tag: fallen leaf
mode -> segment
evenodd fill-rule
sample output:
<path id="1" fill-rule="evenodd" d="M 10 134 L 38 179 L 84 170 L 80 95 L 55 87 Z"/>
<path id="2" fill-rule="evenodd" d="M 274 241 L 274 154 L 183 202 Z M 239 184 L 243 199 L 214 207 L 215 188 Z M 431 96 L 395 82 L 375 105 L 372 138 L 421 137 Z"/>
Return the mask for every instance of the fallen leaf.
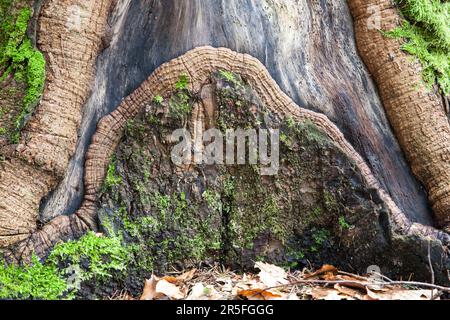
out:
<path id="1" fill-rule="evenodd" d="M 170 283 L 175 284 L 179 281 L 178 280 L 176 277 L 170 276 L 166 276 L 161 279 L 164 280 Z"/>
<path id="2" fill-rule="evenodd" d="M 257 262 L 254 267 L 261 270 L 258 275 L 262 283 L 267 287 L 272 287 L 289 284 L 289 282 L 287 279 L 287 274 L 285 270 L 277 266 L 272 265 L 261 262 Z"/>
<path id="3" fill-rule="evenodd" d="M 326 274 L 328 277 L 329 275 L 330 274 L 335 275 L 338 273 L 338 269 L 335 267 L 331 265 L 323 265 L 322 268 L 313 273 L 309 274 L 304 277 L 305 279 L 309 279 L 311 278 L 320 276 Z"/>
<path id="4" fill-rule="evenodd" d="M 260 289 L 253 289 L 251 290 L 247 290 L 239 291 L 238 294 L 239 297 L 247 298 L 249 300 L 273 300 L 277 298 L 281 298 L 282 296 L 278 294 L 275 294 L 269 291 Z"/>
<path id="5" fill-rule="evenodd" d="M 335 276 L 334 280 L 338 281 L 342 281 L 344 282 L 340 284 L 347 287 L 349 287 L 363 290 L 364 291 L 366 290 L 367 286 L 365 283 L 358 278 L 345 275 L 338 275 L 336 276 Z"/>
<path id="6" fill-rule="evenodd" d="M 191 290 L 191 291 L 190 295 L 185 299 L 188 300 L 218 300 L 223 298 L 223 296 L 212 286 L 211 285 L 205 286 L 201 283 L 198 283 L 194 285 L 194 286 Z"/>
<path id="7" fill-rule="evenodd" d="M 368 295 L 367 295 L 365 291 L 364 293 L 359 290 L 358 290 L 351 288 L 338 284 L 337 283 L 334 287 L 334 289 L 338 291 L 339 293 L 344 294 L 348 296 L 352 297 L 358 300 L 377 300 L 379 299 L 374 299 Z"/>
<path id="8" fill-rule="evenodd" d="M 218 283 L 221 287 L 222 291 L 227 292 L 232 292 L 233 288 L 232 281 L 230 278 L 218 278 L 217 280 L 216 278 L 216 283 Z"/>
<path id="9" fill-rule="evenodd" d="M 156 292 L 159 293 L 163 294 L 173 300 L 179 300 L 185 298 L 185 296 L 180 290 L 177 286 L 171 283 L 166 280 L 161 280 L 157 282 L 156 287 Z"/>
<path id="10" fill-rule="evenodd" d="M 311 296 L 313 299 L 318 300 L 355 300 L 353 297 L 341 294 L 340 292 L 334 289 L 329 288 L 315 287 L 310 290 L 307 294 Z"/>
<path id="11" fill-rule="evenodd" d="M 286 298 L 286 300 L 300 300 L 300 299 L 297 294 L 293 293 L 289 294 Z"/>
<path id="12" fill-rule="evenodd" d="M 395 289 L 383 292 L 379 292 L 375 293 L 374 291 L 367 289 L 368 294 L 371 298 L 379 300 L 431 300 L 433 293 L 435 296 L 437 292 L 435 289 L 432 293 L 432 290 L 415 290 L 399 289 Z"/>
<path id="13" fill-rule="evenodd" d="M 202 299 L 205 295 L 205 286 L 201 283 L 197 283 L 192 287 L 191 292 L 187 298 L 186 300 L 204 300 Z"/>
<path id="14" fill-rule="evenodd" d="M 157 299 L 161 297 L 161 293 L 157 293 L 156 288 L 157 284 L 159 280 L 156 276 L 152 275 L 151 279 L 146 279 L 142 295 L 141 294 L 140 300 L 153 300 Z"/>
<path id="15" fill-rule="evenodd" d="M 192 280 L 194 276 L 197 271 L 197 269 L 193 269 L 191 270 L 186 272 L 176 278 L 178 281 L 185 282 Z"/>

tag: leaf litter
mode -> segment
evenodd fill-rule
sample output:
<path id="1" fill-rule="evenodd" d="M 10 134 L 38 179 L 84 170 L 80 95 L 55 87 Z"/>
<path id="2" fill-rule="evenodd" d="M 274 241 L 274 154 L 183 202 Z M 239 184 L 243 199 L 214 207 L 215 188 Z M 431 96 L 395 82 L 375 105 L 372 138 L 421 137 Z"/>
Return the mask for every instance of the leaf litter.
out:
<path id="1" fill-rule="evenodd" d="M 158 277 L 154 275 L 149 279 L 145 279 L 141 296 L 135 299 L 125 291 L 120 292 L 109 298 L 115 300 L 255 300 L 440 300 L 444 293 L 450 292 L 450 288 L 436 286 L 424 283 L 393 281 L 380 275 L 369 275 L 361 276 L 340 271 L 332 265 L 325 265 L 320 269 L 313 271 L 308 270 L 289 272 L 277 266 L 257 261 L 255 265 L 255 273 L 238 274 L 218 265 L 203 270 L 193 269 L 168 276 Z"/>

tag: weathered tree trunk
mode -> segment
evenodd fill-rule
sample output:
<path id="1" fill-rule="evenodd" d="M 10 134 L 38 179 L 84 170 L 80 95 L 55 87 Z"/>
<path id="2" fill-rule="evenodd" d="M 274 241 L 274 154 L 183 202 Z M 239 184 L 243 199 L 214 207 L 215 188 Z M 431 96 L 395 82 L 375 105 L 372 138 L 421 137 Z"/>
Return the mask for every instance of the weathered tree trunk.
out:
<path id="1" fill-rule="evenodd" d="M 422 79 L 422 68 L 419 61 L 411 61 L 411 57 L 401 50 L 400 40 L 389 39 L 380 32 L 389 31 L 401 25 L 401 21 L 398 10 L 391 1 L 372 1 L 350 0 L 348 2 L 355 19 L 356 37 L 360 54 L 377 82 L 383 102 L 392 125 L 396 133 L 401 145 L 409 160 L 414 173 L 425 185 L 429 194 L 429 198 L 440 227 L 450 231 L 450 126 L 441 94 L 428 90 Z M 378 26 L 373 23 L 378 19 Z"/>
<path id="2" fill-rule="evenodd" d="M 47 58 L 47 84 L 41 103 L 23 132 L 19 146 L 8 146 L 1 149 L 6 158 L 0 169 L 0 247 L 14 260 L 26 259 L 34 252 L 43 258 L 56 242 L 80 236 L 89 229 L 97 229 L 99 208 L 107 212 L 118 209 L 102 187 L 111 155 L 126 149 L 131 136 L 124 131 L 128 121 L 140 116 L 156 95 L 170 96 L 181 73 L 189 75 L 192 95 L 200 95 L 215 71 L 224 70 L 241 76 L 261 100 L 263 105 L 281 119 L 290 116 L 300 123 L 310 122 L 323 134 L 325 145 L 313 142 L 313 149 L 324 151 L 307 153 L 308 162 L 317 163 L 309 173 L 310 184 L 298 184 L 298 191 L 314 194 L 310 204 L 300 196 L 293 197 L 290 209 L 276 211 L 275 219 L 283 225 L 288 221 L 309 219 L 305 212 L 321 201 L 320 210 L 325 210 L 328 216 L 289 226 L 289 237 L 278 239 L 276 244 L 310 238 L 309 228 L 325 228 L 333 233 L 333 240 L 344 244 L 333 254 L 328 250 L 314 260 L 319 263 L 331 261 L 362 271 L 371 264 L 378 264 L 395 275 L 406 275 L 413 270 L 420 279 L 428 279 L 430 270 L 427 259 L 428 235 L 432 241 L 432 262 L 439 282 L 446 282 L 447 261 L 444 255 L 448 235 L 435 229 L 425 191 L 413 175 L 392 131 L 375 87 L 356 50 L 352 18 L 345 0 L 319 2 L 286 0 L 274 1 L 130 0 L 108 1 L 46 0 L 43 5 L 38 21 L 37 43 Z M 424 179 L 420 172 L 414 170 L 430 190 L 432 204 L 439 203 L 448 188 L 447 171 L 429 171 L 442 176 L 435 193 L 433 188 L 436 178 Z M 349 212 L 354 214 L 355 234 L 340 234 L 333 226 L 341 215 L 347 217 Z M 404 139 L 400 130 L 400 141 L 413 161 L 417 148 Z M 332 199 L 325 200 L 328 187 L 342 205 L 339 210 L 329 206 Z M 139 173 L 139 168 L 125 170 L 124 160 L 119 166 L 128 177 Z M 222 235 L 224 253 L 229 251 L 229 233 Z M 442 226 L 448 214 L 435 205 Z M 243 250 L 238 260 L 256 256 L 257 248 L 250 254 Z M 121 188 L 121 194 L 135 194 L 134 187 Z M 269 246 L 272 242 L 257 237 L 253 240 Z M 385 88 L 380 86 L 383 101 L 389 98 Z M 300 138 L 298 145 L 308 150 L 309 144 Z M 390 116 L 395 112 L 388 100 L 386 108 Z M 149 241 L 162 241 L 152 235 L 147 235 Z M 391 120 L 396 131 L 401 121 Z M 123 207 L 130 216 L 132 204 Z M 430 124 L 430 140 L 436 134 Z M 352 236 L 360 241 L 360 245 L 351 242 Z M 360 5 L 355 1 L 352 8 L 357 11 Z M 267 230 L 258 235 L 271 237 Z M 136 141 L 141 147 L 148 140 Z M 141 215 L 146 211 L 132 208 Z M 398 258 L 404 269 L 397 267 Z M 376 76 L 378 70 L 369 68 Z M 435 159 L 426 158 L 431 165 Z M 312 177 L 316 171 L 319 181 Z"/>

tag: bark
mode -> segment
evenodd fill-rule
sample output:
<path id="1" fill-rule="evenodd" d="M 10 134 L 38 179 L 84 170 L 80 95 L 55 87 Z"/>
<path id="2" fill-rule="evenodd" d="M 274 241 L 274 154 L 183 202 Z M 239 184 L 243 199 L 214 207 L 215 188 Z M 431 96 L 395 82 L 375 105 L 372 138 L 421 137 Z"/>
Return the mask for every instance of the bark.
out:
<path id="1" fill-rule="evenodd" d="M 157 94 L 168 95 L 181 73 L 186 72 L 191 79 L 192 91 L 198 93 L 212 73 L 218 69 L 230 70 L 243 76 L 250 84 L 265 105 L 281 118 L 289 115 L 299 122 L 309 121 L 322 130 L 343 156 L 329 159 L 331 163 L 343 160 L 347 170 L 354 165 L 355 185 L 363 190 L 363 201 L 369 208 L 358 212 L 369 220 L 359 231 L 370 225 L 376 229 L 375 237 L 382 237 L 382 248 L 371 247 L 378 260 L 389 250 L 387 266 L 394 262 L 396 250 L 404 250 L 401 261 L 406 264 L 413 258 L 423 277 L 427 276 L 425 235 L 433 240 L 433 262 L 441 282 L 447 267 L 442 244 L 449 241 L 448 235 L 433 228 L 424 192 L 412 175 L 390 128 L 374 86 L 357 55 L 353 39 L 351 18 L 345 1 L 310 3 L 287 0 L 275 5 L 270 0 L 255 4 L 251 1 L 119 1 L 109 19 L 110 33 L 104 37 L 110 1 L 59 1 L 47 0 L 39 17 L 38 44 L 46 55 L 48 66 L 48 80 L 42 102 L 24 131 L 19 145 L 1 149 L 8 156 L 0 171 L 0 245 L 13 261 L 29 257 L 34 252 L 43 257 L 55 243 L 79 236 L 89 229 L 97 229 L 98 198 L 110 158 L 121 139 L 127 121 L 134 118 Z M 77 26 L 66 22 L 72 17 L 88 21 Z M 347 258 L 358 254 L 358 247 L 347 252 Z M 362 267 L 367 256 L 360 254 L 358 268 Z M 334 172 L 330 164 L 323 164 L 325 172 Z M 18 190 L 11 193 L 11 186 Z"/>
<path id="2" fill-rule="evenodd" d="M 29 237 L 38 230 L 40 201 L 57 185 L 66 171 L 70 157 L 73 155 L 77 139 L 77 131 L 81 118 L 82 107 L 89 93 L 94 73 L 94 63 L 101 46 L 101 37 L 104 32 L 110 1 L 69 1 L 46 1 L 40 11 L 38 44 L 47 57 L 47 81 L 43 97 L 35 113 L 23 131 L 20 142 L 17 146 L 8 146 L 3 148 L 2 153 L 8 157 L 0 165 L 0 247 L 6 247 Z M 55 242 L 47 239 L 52 237 L 53 230 L 52 226 L 46 226 L 39 234 L 43 242 L 49 245 Z M 75 219 L 59 218 L 59 221 Z"/>
<path id="3" fill-rule="evenodd" d="M 372 1 L 348 0 L 349 5 L 355 20 L 356 36 L 359 52 L 377 83 L 387 114 L 398 139 L 411 164 L 412 171 L 425 186 L 439 226 L 450 232 L 450 124 L 447 118 L 443 101 L 440 95 L 427 89 L 421 77 L 422 68 L 418 60 L 411 62 L 411 56 L 401 50 L 401 41 L 388 38 L 379 31 L 383 30 L 388 31 L 400 26 L 401 20 L 397 9 L 391 1 Z M 379 15 L 380 21 L 380 26 L 372 24 Z M 372 10 L 376 6 L 376 11 Z"/>
<path id="4" fill-rule="evenodd" d="M 177 57 L 198 46 L 226 47 L 238 52 L 251 54 L 262 62 L 276 82 L 297 104 L 326 115 L 340 128 L 346 138 L 363 157 L 382 186 L 412 221 L 433 226 L 432 217 L 423 188 L 415 179 L 391 130 L 382 105 L 370 76 L 358 56 L 354 42 L 353 23 L 346 1 L 315 2 L 283 0 L 274 5 L 272 1 L 183 1 L 142 1 L 119 1 L 109 21 L 111 28 L 109 46 L 100 54 L 97 65 L 97 75 L 93 85 L 93 94 L 85 106 L 79 141 L 76 152 L 62 183 L 43 205 L 41 218 L 48 220 L 57 215 L 76 212 L 83 198 L 84 157 L 98 121 L 117 107 L 123 99 L 135 90 L 161 64 Z"/>

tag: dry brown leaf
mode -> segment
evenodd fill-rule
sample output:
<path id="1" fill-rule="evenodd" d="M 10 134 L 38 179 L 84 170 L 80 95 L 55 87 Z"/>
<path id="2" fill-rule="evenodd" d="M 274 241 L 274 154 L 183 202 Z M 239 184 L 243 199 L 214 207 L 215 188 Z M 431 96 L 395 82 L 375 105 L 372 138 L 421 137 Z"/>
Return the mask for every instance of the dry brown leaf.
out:
<path id="1" fill-rule="evenodd" d="M 246 298 L 249 300 L 273 300 L 278 298 L 282 298 L 282 296 L 278 294 L 275 294 L 269 291 L 260 289 L 250 289 L 252 290 L 247 290 L 239 291 L 238 294 L 239 297 Z"/>
<path id="2" fill-rule="evenodd" d="M 197 269 L 193 269 L 191 270 L 186 272 L 176 278 L 179 281 L 183 282 L 187 282 L 193 279 L 194 276 L 197 271 Z"/>
<path id="3" fill-rule="evenodd" d="M 397 289 L 381 292 L 376 292 L 367 289 L 367 293 L 372 299 L 383 300 L 431 300 L 433 294 L 436 295 L 437 291 L 427 290 L 417 290 Z"/>
<path id="4" fill-rule="evenodd" d="M 347 287 L 343 285 L 337 284 L 334 287 L 339 293 L 344 294 L 348 296 L 352 297 L 358 300 L 377 300 L 379 299 L 374 299 L 367 294 L 365 290 L 364 293 L 362 291 Z"/>
<path id="5" fill-rule="evenodd" d="M 272 287 L 289 284 L 289 282 L 287 279 L 287 274 L 285 270 L 277 266 L 272 265 L 261 262 L 257 262 L 254 267 L 261 270 L 258 275 L 262 283 L 267 287 Z"/>
<path id="6" fill-rule="evenodd" d="M 315 272 L 307 275 L 303 278 L 308 279 L 315 277 L 321 276 L 322 275 L 327 274 L 327 276 L 331 276 L 329 274 L 335 275 L 338 273 L 338 269 L 335 267 L 331 265 L 324 265 L 324 266 Z"/>
<path id="7" fill-rule="evenodd" d="M 185 296 L 180 290 L 177 286 L 172 283 L 168 282 L 168 281 L 163 279 L 163 280 L 158 281 L 156 285 L 156 292 L 159 293 L 163 294 L 172 300 L 179 300 L 185 298 Z"/>
<path id="8" fill-rule="evenodd" d="M 196 284 L 195 284 L 191 291 L 190 295 L 185 299 L 188 300 L 218 300 L 223 299 L 223 295 L 222 295 L 211 285 L 204 286 L 202 283 L 198 283 Z"/>
<path id="9" fill-rule="evenodd" d="M 362 281 L 358 278 L 345 275 L 339 275 L 335 276 L 334 280 L 339 281 L 344 281 L 340 285 L 353 288 L 360 289 L 364 291 L 366 290 L 367 285 Z"/>
<path id="10" fill-rule="evenodd" d="M 178 280 L 176 277 L 170 276 L 166 276 L 164 277 L 160 280 L 164 280 L 170 283 L 175 284 L 179 281 Z"/>
<path id="11" fill-rule="evenodd" d="M 151 279 L 146 279 L 142 295 L 141 294 L 140 300 L 153 300 L 157 299 L 161 297 L 161 293 L 157 293 L 156 288 L 157 284 L 159 280 L 156 276 L 152 275 Z"/>
<path id="12" fill-rule="evenodd" d="M 307 294 L 311 296 L 313 299 L 318 300 L 355 300 L 353 297 L 343 294 L 336 290 L 331 288 L 315 287 L 310 290 Z"/>

